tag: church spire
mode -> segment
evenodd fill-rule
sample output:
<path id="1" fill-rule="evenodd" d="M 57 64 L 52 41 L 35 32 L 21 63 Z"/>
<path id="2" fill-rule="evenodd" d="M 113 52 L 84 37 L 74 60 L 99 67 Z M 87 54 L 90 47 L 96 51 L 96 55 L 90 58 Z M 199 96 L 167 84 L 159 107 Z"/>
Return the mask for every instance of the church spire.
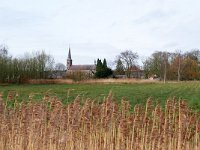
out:
<path id="1" fill-rule="evenodd" d="M 69 49 L 67 61 L 67 69 L 69 70 L 72 65 L 71 52 L 70 46 L 69 45 Z"/>
<path id="2" fill-rule="evenodd" d="M 71 53 L 70 44 L 69 46 L 69 50 L 68 55 L 68 59 L 71 59 Z"/>

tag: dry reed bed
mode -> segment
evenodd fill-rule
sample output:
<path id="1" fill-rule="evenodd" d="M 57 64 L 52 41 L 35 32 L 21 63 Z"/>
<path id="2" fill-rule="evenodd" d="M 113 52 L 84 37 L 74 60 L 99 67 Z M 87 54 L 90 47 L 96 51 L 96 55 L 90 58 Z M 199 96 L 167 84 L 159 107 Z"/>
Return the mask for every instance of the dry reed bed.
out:
<path id="1" fill-rule="evenodd" d="M 114 101 L 111 92 L 109 95 L 103 102 L 99 103 L 88 99 L 84 101 L 78 97 L 71 103 L 64 105 L 55 97 L 50 97 L 47 93 L 41 102 L 34 102 L 31 95 L 27 103 L 21 103 L 17 102 L 17 94 L 13 95 L 13 93 L 8 95 L 7 100 L 3 101 L 1 93 L 0 96 L 0 149 L 5 150 L 133 150 L 167 150 L 181 149 L 186 150 L 200 149 L 199 140 L 200 125 L 199 118 L 199 114 L 192 112 L 188 107 L 185 101 L 177 101 L 174 99 L 169 99 L 166 101 L 165 108 L 161 108 L 160 104 L 156 104 L 154 108 L 151 98 L 147 100 L 146 106 L 135 105 L 134 111 L 130 111 L 130 106 L 129 102 L 122 99 L 120 105 Z M 8 106 L 12 100 L 14 103 L 14 107 L 10 108 Z"/>
<path id="2" fill-rule="evenodd" d="M 125 79 L 115 79 L 111 78 L 109 79 L 92 79 L 80 81 L 74 81 L 70 79 L 36 79 L 28 80 L 27 83 L 30 84 L 80 84 L 84 83 L 89 84 L 94 84 L 98 83 L 105 84 L 112 84 L 110 83 L 114 84 L 117 83 L 115 84 L 124 83 L 130 83 L 128 84 L 133 83 L 133 84 L 136 83 L 155 83 L 160 82 L 156 80 L 142 79 L 132 79 L 134 78 L 128 79 L 129 78 Z"/>

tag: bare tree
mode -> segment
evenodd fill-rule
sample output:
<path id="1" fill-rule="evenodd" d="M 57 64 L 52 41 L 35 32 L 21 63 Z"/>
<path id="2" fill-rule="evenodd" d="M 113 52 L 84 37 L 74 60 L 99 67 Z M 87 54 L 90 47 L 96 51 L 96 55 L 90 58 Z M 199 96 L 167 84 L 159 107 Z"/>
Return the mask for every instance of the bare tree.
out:
<path id="1" fill-rule="evenodd" d="M 9 64 L 11 57 L 8 56 L 8 50 L 7 46 L 3 45 L 0 45 L 0 82 L 5 82 L 7 80 L 8 76 L 8 75 L 9 69 L 8 71 Z"/>
<path id="2" fill-rule="evenodd" d="M 54 70 L 59 71 L 63 71 L 67 68 L 66 67 L 65 65 L 61 63 L 57 63 L 55 66 Z"/>
<path id="3" fill-rule="evenodd" d="M 138 58 L 139 57 L 137 53 L 135 53 L 130 50 L 126 50 L 126 51 L 120 53 L 120 54 L 117 59 L 118 60 L 120 59 L 122 62 L 125 68 L 126 73 L 128 78 L 130 78 L 131 72 L 131 67 L 135 66 L 137 62 L 136 61 Z"/>
<path id="4" fill-rule="evenodd" d="M 178 76 L 177 79 L 179 83 L 181 75 L 181 73 L 180 75 L 181 65 L 181 51 L 178 51 L 177 55 L 178 53 L 178 65 L 177 72 Z"/>
<path id="5" fill-rule="evenodd" d="M 172 53 L 167 52 L 163 52 L 162 55 L 163 55 L 162 58 L 163 56 L 164 69 L 163 82 L 166 83 L 167 72 L 167 68 L 169 57 L 171 54 Z"/>
<path id="6" fill-rule="evenodd" d="M 6 56 L 8 54 L 8 50 L 7 46 L 3 45 L 0 45 L 0 56 Z"/>

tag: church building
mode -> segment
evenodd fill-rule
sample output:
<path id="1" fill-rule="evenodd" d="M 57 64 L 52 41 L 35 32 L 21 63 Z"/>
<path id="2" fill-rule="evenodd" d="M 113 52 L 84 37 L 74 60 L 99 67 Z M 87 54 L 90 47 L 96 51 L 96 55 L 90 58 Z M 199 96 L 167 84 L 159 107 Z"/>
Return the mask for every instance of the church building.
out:
<path id="1" fill-rule="evenodd" d="M 96 66 L 95 64 L 87 65 L 73 65 L 71 55 L 71 50 L 69 46 L 69 49 L 67 61 L 67 76 L 69 75 L 73 75 L 77 73 L 80 73 L 85 74 L 90 77 L 92 77 L 96 71 Z"/>

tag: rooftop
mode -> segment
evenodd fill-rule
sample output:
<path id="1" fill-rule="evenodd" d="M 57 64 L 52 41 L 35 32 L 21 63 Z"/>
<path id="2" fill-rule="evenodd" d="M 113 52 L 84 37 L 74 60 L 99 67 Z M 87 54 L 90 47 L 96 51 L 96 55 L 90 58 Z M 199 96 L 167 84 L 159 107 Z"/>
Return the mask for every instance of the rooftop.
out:
<path id="1" fill-rule="evenodd" d="M 73 65 L 71 66 L 70 66 L 69 70 L 95 70 L 96 68 L 96 66 L 94 65 Z"/>

